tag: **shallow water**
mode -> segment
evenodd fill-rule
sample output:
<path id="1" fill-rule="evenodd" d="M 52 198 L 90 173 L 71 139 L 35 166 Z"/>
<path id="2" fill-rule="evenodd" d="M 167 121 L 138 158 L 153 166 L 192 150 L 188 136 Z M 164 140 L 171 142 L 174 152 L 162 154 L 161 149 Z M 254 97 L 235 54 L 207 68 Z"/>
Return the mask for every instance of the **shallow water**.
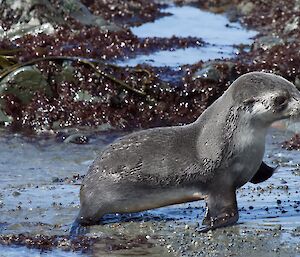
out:
<path id="1" fill-rule="evenodd" d="M 223 253 L 241 256 L 259 256 L 261 252 L 265 256 L 300 256 L 300 174 L 298 167 L 300 160 L 299 151 L 287 151 L 280 148 L 280 143 L 291 135 L 286 132 L 272 130 L 267 139 L 266 161 L 274 165 L 279 164 L 281 169 L 269 180 L 259 185 L 246 184 L 238 193 L 238 201 L 240 213 L 239 225 L 204 234 L 198 232 L 204 212 L 204 202 L 197 202 L 171 206 L 136 214 L 126 215 L 107 215 L 105 219 L 105 225 L 92 227 L 88 235 L 96 235 L 102 238 L 111 238 L 109 243 L 99 240 L 93 247 L 93 256 L 203 256 L 217 256 Z M 77 145 L 69 143 L 61 143 L 53 139 L 41 140 L 24 138 L 19 136 L 2 133 L 0 139 L 0 172 L 1 176 L 0 185 L 0 234 L 13 234 L 28 233 L 32 235 L 68 235 L 69 228 L 78 211 L 79 201 L 78 193 L 80 181 L 72 180 L 73 175 L 84 174 L 97 153 L 117 135 L 94 135 L 90 137 L 90 142 L 85 145 Z M 40 252 L 36 250 L 30 250 L 24 247 L 11 247 L 1 246 L 0 251 L 0 256 L 39 256 Z M 106 245 L 126 245 L 136 238 L 141 236 L 146 237 L 151 244 L 135 244 L 131 249 L 111 249 Z M 46 256 L 79 256 L 80 252 L 67 252 L 56 249 L 54 252 L 42 252 Z M 246 244 L 249 248 L 247 252 L 240 252 Z"/>
<path id="2" fill-rule="evenodd" d="M 205 46 L 196 48 L 192 47 L 185 49 L 175 49 L 171 51 L 158 51 L 149 55 L 141 55 L 134 58 L 117 63 L 123 65 L 134 66 L 138 64 L 145 63 L 155 66 L 169 66 L 174 67 L 186 64 L 192 64 L 201 60 L 206 61 L 210 59 L 224 58 L 233 57 L 239 51 L 233 46 L 242 44 L 249 45 L 252 43 L 252 39 L 257 33 L 254 31 L 245 29 L 237 22 L 231 22 L 223 15 L 210 13 L 191 6 L 174 6 L 164 9 L 164 12 L 172 14 L 168 16 L 159 19 L 154 22 L 144 24 L 138 27 L 130 28 L 135 35 L 142 38 L 149 37 L 164 37 L 169 38 L 174 35 L 180 37 L 195 37 L 200 38 L 205 41 Z"/>

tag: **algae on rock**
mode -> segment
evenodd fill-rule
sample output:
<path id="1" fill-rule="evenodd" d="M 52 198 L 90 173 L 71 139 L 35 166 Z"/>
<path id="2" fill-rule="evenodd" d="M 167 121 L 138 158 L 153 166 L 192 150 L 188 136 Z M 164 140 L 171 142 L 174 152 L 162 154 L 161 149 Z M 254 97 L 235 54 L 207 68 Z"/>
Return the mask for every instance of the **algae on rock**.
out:
<path id="1" fill-rule="evenodd" d="M 18 98 L 23 103 L 21 104 L 26 104 L 30 102 L 33 97 L 36 91 L 40 91 L 44 93 L 51 98 L 52 92 L 48 84 L 46 79 L 38 69 L 33 66 L 26 66 L 18 69 L 12 72 L 5 77 L 0 81 L 0 94 L 11 94 Z"/>
<path id="2" fill-rule="evenodd" d="M 107 21 L 103 17 L 94 15 L 89 11 L 87 7 L 78 0 L 74 0 L 60 1 L 58 5 L 59 9 L 48 0 L 7 0 L 2 6 L 2 8 L 10 8 L 14 12 L 19 13 L 19 17 L 15 23 L 7 30 L 0 25 L 0 39 L 7 38 L 12 40 L 21 37 L 26 34 L 35 34 L 42 33 L 51 34 L 55 32 L 54 25 L 69 26 L 68 21 L 65 17 L 69 16 L 76 20 L 83 25 L 97 26 L 101 29 L 106 30 L 121 30 L 118 26 Z"/>

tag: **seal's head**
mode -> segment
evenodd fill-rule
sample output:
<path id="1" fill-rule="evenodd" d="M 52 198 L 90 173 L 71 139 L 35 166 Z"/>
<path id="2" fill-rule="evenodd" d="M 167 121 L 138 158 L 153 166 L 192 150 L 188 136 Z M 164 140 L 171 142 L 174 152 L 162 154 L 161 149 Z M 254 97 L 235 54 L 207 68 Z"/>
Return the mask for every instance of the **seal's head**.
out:
<path id="1" fill-rule="evenodd" d="M 288 118 L 299 117 L 300 115 L 300 93 L 294 85 L 280 76 L 262 72 L 251 72 L 240 77 L 234 82 L 230 88 L 232 99 L 233 97 L 235 103 L 245 111 L 250 116 L 252 121 L 259 121 L 259 123 L 268 126 L 275 121 Z"/>

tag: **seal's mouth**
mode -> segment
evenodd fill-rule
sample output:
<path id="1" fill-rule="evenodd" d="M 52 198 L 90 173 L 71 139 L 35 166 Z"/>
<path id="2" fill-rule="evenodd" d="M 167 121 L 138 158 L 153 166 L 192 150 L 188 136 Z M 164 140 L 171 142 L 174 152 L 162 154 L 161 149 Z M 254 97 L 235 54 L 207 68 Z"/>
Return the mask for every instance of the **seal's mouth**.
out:
<path id="1" fill-rule="evenodd" d="M 293 96 L 290 98 L 292 99 L 290 103 L 289 104 L 289 109 L 288 107 L 289 113 L 289 114 L 287 118 L 288 118 L 294 121 L 299 121 L 300 119 L 300 95 L 299 97 Z"/>

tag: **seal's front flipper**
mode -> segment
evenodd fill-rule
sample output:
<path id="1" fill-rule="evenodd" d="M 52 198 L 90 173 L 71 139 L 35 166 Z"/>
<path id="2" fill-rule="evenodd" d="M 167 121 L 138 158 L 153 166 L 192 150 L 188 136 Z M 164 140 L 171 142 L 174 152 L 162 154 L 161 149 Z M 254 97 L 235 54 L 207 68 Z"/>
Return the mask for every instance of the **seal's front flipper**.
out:
<path id="1" fill-rule="evenodd" d="M 236 195 L 235 190 L 231 190 L 227 191 L 223 190 L 209 195 L 207 203 L 207 209 L 205 217 L 202 224 L 207 226 L 199 232 L 206 232 L 210 230 L 213 230 L 217 228 L 229 226 L 235 224 L 239 218 L 237 206 Z"/>
<path id="2" fill-rule="evenodd" d="M 209 209 L 207 203 L 206 204 L 206 210 L 205 215 L 202 222 L 202 225 L 206 226 L 210 226 L 211 222 L 211 217 Z"/>
<path id="3" fill-rule="evenodd" d="M 268 166 L 266 163 L 262 162 L 259 168 L 259 169 L 250 181 L 250 182 L 255 184 L 263 182 L 270 178 L 273 174 L 277 167 L 275 168 Z"/>

